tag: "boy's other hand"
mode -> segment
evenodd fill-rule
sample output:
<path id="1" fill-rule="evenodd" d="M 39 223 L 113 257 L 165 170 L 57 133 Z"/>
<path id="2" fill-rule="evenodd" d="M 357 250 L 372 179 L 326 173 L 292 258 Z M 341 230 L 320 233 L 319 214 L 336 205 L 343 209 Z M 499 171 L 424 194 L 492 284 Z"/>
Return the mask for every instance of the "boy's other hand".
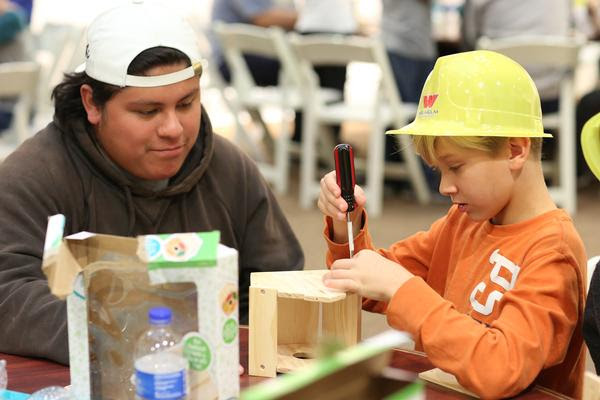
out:
<path id="1" fill-rule="evenodd" d="M 330 271 L 323 276 L 323 281 L 326 287 L 338 290 L 357 293 L 362 296 L 375 300 L 385 301 L 389 301 L 398 289 L 401 286 L 414 275 L 399 264 L 387 259 L 375 251 L 369 250 L 362 250 L 351 259 L 340 259 L 335 261 L 332 265 Z"/>

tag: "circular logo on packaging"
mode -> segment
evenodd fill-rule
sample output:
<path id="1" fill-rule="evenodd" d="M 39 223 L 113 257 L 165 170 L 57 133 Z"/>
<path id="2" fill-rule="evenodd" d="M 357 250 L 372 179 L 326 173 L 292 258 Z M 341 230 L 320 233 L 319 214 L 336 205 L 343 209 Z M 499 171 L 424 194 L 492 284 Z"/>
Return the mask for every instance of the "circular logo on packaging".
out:
<path id="1" fill-rule="evenodd" d="M 175 258 L 181 258 L 185 255 L 186 251 L 186 246 L 185 242 L 178 237 L 174 237 L 167 242 L 165 246 L 167 253 L 171 256 Z"/>
<path id="2" fill-rule="evenodd" d="M 160 238 L 154 235 L 148 235 L 145 239 L 145 249 L 149 260 L 153 260 L 160 256 L 162 246 L 162 242 Z"/>
<path id="3" fill-rule="evenodd" d="M 208 368 L 211 362 L 212 356 L 210 347 L 206 340 L 205 340 L 196 333 L 189 335 L 184 339 L 183 352 L 184 357 L 189 361 L 189 365 L 192 370 L 198 371 L 202 371 Z"/>
<path id="4" fill-rule="evenodd" d="M 229 344 L 233 342 L 237 336 L 238 332 L 238 325 L 235 319 L 231 318 L 224 323 L 223 328 L 223 332 L 222 332 L 224 343 Z"/>
<path id="5" fill-rule="evenodd" d="M 198 252 L 202 246 L 203 241 L 197 234 L 174 234 L 165 240 L 164 245 L 164 258 L 168 261 L 187 261 L 193 258 Z"/>
<path id="6" fill-rule="evenodd" d="M 237 286 L 230 283 L 226 283 L 222 288 L 219 293 L 219 299 L 221 306 L 222 311 L 228 316 L 232 314 L 237 308 L 238 304 L 238 297 Z"/>

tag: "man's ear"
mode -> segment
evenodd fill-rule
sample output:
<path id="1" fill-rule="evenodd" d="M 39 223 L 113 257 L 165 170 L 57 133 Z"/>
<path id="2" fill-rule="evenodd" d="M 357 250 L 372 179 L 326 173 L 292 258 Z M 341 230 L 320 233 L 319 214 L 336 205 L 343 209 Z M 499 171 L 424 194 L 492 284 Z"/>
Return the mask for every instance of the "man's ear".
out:
<path id="1" fill-rule="evenodd" d="M 99 124 L 102 114 L 101 108 L 97 106 L 93 99 L 93 89 L 89 85 L 85 84 L 80 87 L 80 94 L 82 102 L 87 114 L 87 118 L 90 124 L 95 125 Z"/>
<path id="2" fill-rule="evenodd" d="M 512 170 L 520 170 L 528 159 L 530 154 L 531 146 L 531 142 L 530 138 L 509 138 L 508 142 L 509 154 L 509 165 Z"/>

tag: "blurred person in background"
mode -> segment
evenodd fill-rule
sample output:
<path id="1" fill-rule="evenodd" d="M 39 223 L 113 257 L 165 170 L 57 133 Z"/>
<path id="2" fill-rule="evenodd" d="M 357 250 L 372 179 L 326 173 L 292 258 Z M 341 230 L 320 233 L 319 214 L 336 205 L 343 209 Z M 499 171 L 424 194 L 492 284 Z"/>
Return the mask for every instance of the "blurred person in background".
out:
<path id="1" fill-rule="evenodd" d="M 382 0 L 381 36 L 389 56 L 394 76 L 403 102 L 418 103 L 421 91 L 426 79 L 433 67 L 437 54 L 436 45 L 431 34 L 431 13 L 429 0 Z"/>
<path id="2" fill-rule="evenodd" d="M 391 66 L 402 102 L 410 103 L 419 103 L 420 94 L 427 77 L 433 68 L 437 55 L 437 45 L 432 35 L 431 14 L 431 2 L 427 0 L 382 0 L 382 16 L 380 26 L 380 34 L 389 56 Z M 385 155 L 386 161 L 398 161 L 402 159 L 397 143 L 390 135 L 386 135 Z M 423 164 L 430 188 L 433 193 L 437 193 L 438 176 Z M 401 182 L 396 185 L 399 190 L 410 190 L 406 183 Z"/>
<path id="3" fill-rule="evenodd" d="M 303 0 L 298 8 L 298 19 L 295 25 L 295 30 L 302 34 L 333 34 L 350 35 L 358 33 L 358 23 L 354 12 L 352 0 Z M 346 66 L 323 66 L 315 68 L 319 78 L 321 87 L 337 89 L 343 92 L 346 75 Z"/>
<path id="4" fill-rule="evenodd" d="M 585 309 L 583 325 L 583 332 L 584 338 L 595 367 L 596 373 L 600 374 L 600 259 L 598 259 L 593 272 L 588 269 L 588 280 L 589 284 Z M 596 179 L 600 180 L 600 112 L 586 122 L 581 132 L 581 146 L 589 169 L 593 172 L 592 179 Z M 588 261 L 588 266 L 594 263 L 594 257 Z"/>
<path id="5" fill-rule="evenodd" d="M 354 34 L 358 33 L 358 23 L 354 11 L 353 0 L 300 0 L 298 6 L 298 18 L 295 25 L 295 30 L 303 34 L 318 33 L 345 34 Z"/>
<path id="6" fill-rule="evenodd" d="M 297 32 L 304 35 L 317 34 L 346 35 L 359 34 L 358 22 L 355 14 L 353 0 L 300 0 L 298 6 L 298 18 L 294 28 Z M 332 66 L 318 66 L 314 68 L 318 76 L 320 87 L 335 89 L 343 94 L 346 80 L 347 65 L 334 65 Z M 301 142 L 302 122 L 302 113 L 297 111 L 293 140 L 297 142 Z M 332 127 L 335 142 L 339 142 L 341 127 L 337 125 Z"/>
<path id="7" fill-rule="evenodd" d="M 31 22 L 31 18 L 33 9 L 33 0 L 11 0 L 12 2 L 20 7 L 24 14 L 27 25 Z"/>
<path id="8" fill-rule="evenodd" d="M 600 88 L 597 83 L 595 88 L 581 97 L 577 103 L 575 116 L 576 122 L 576 135 L 581 133 L 585 123 L 598 113 L 600 113 Z M 585 5 L 587 13 L 585 22 L 580 21 L 580 25 L 585 25 L 585 33 L 591 41 L 600 41 L 600 0 L 588 0 Z M 581 146 L 578 146 L 577 163 L 578 187 L 583 187 L 595 184 L 596 180 L 584 158 Z M 600 367 L 600 349 L 598 355 L 598 364 Z"/>
<path id="9" fill-rule="evenodd" d="M 27 13 L 17 4 L 9 0 L 0 0 L 0 62 L 22 61 L 26 59 L 26 48 L 24 34 L 27 29 Z"/>
<path id="10" fill-rule="evenodd" d="M 569 36 L 571 32 L 572 12 L 573 0 L 466 0 L 465 4 L 463 25 L 466 49 L 470 50 L 475 48 L 480 38 L 498 39 L 514 37 L 564 37 Z M 564 70 L 559 68 L 535 65 L 523 65 L 534 81 L 540 95 L 542 113 L 556 113 L 559 108 L 560 83 L 564 75 Z M 556 140 L 543 140 L 543 159 L 555 159 L 558 149 Z"/>
<path id="11" fill-rule="evenodd" d="M 457 53 L 462 51 L 462 15 L 465 0 L 431 0 L 432 4 L 432 34 L 437 45 L 438 56 L 443 56 Z"/>
<path id="12" fill-rule="evenodd" d="M 465 0 L 463 24 L 465 42 L 467 49 L 475 49 L 478 40 L 482 37 L 497 39 L 521 36 L 568 36 L 570 31 L 572 0 Z M 562 70 L 550 67 L 525 66 L 535 83 L 540 95 L 543 113 L 556 112 L 558 108 L 559 84 L 563 74 Z"/>
<path id="13" fill-rule="evenodd" d="M 211 18 L 213 22 L 220 21 L 227 23 L 245 23 L 265 27 L 278 26 L 286 30 L 293 30 L 297 19 L 297 13 L 292 3 L 288 7 L 278 5 L 272 0 L 214 0 Z M 280 65 L 278 61 L 257 55 L 246 55 L 245 58 L 251 73 L 257 85 L 262 86 L 270 86 L 277 85 Z M 222 77 L 229 83 L 231 79 L 231 74 L 225 60 L 218 40 L 211 34 L 211 43 L 213 54 L 213 61 L 217 64 Z"/>
<path id="14" fill-rule="evenodd" d="M 28 59 L 28 37 L 27 12 L 17 4 L 9 0 L 0 0 L 0 63 L 20 61 L 24 61 Z M 0 99 L 0 131 L 7 129 L 10 125 L 12 117 L 12 109 L 15 102 L 11 99 Z"/>
<path id="15" fill-rule="evenodd" d="M 586 121 L 587 121 L 595 115 L 600 112 L 600 89 L 595 89 L 581 97 L 576 106 L 575 114 L 576 128 L 576 134 L 580 134 Z M 581 146 L 577 146 L 577 182 L 579 188 L 595 184 L 596 180 L 593 175 L 584 158 Z"/>

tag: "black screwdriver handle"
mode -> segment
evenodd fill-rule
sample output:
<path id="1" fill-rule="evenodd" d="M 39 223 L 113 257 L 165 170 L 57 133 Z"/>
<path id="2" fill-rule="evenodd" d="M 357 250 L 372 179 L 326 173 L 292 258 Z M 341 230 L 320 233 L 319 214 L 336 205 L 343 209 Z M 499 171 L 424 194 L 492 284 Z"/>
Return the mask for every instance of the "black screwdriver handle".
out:
<path id="1" fill-rule="evenodd" d="M 355 175 L 353 149 L 349 144 L 338 144 L 334 149 L 334 154 L 336 173 L 337 184 L 341 188 L 342 196 L 348 204 L 348 212 L 353 211 L 355 207 L 354 188 L 356 182 Z"/>

